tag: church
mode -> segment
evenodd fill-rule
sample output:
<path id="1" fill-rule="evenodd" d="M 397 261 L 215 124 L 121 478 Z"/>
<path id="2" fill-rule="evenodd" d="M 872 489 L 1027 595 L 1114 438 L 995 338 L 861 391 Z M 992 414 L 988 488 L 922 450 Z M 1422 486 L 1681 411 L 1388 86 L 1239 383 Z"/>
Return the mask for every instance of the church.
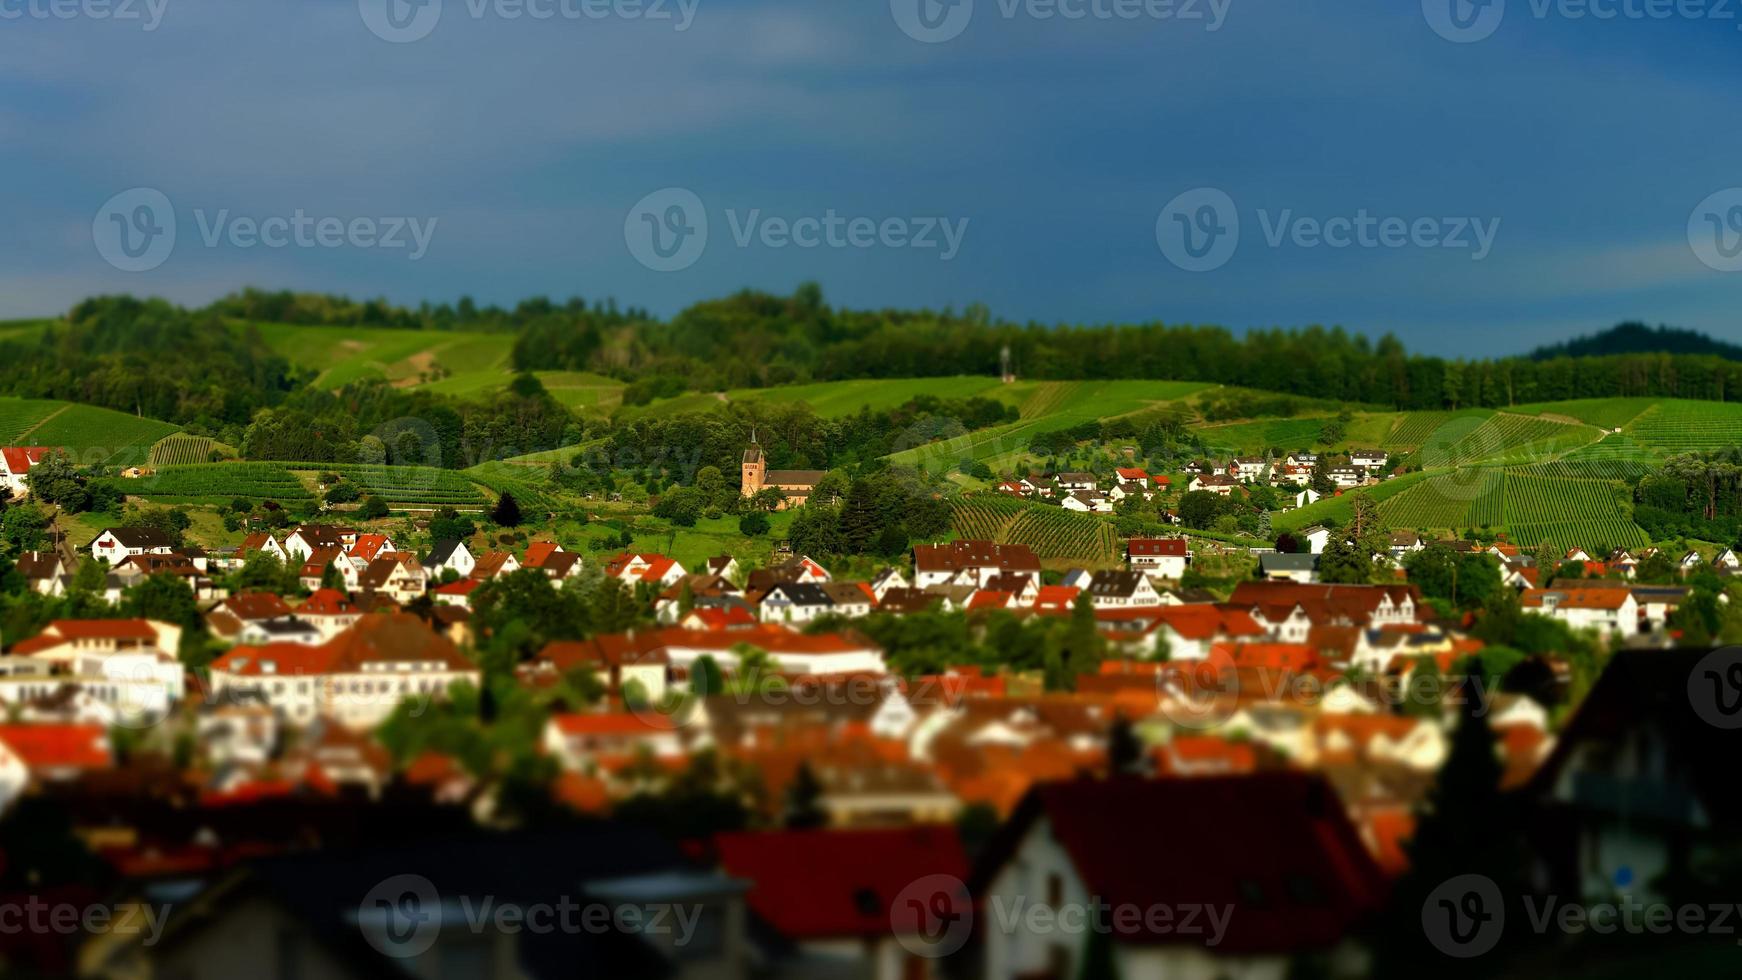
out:
<path id="1" fill-rule="evenodd" d="M 782 503 L 779 509 L 804 504 L 816 486 L 827 473 L 822 470 L 768 470 L 761 447 L 753 441 L 742 455 L 741 484 L 742 495 L 747 498 L 766 488 L 778 489 L 786 495 L 786 501 Z"/>

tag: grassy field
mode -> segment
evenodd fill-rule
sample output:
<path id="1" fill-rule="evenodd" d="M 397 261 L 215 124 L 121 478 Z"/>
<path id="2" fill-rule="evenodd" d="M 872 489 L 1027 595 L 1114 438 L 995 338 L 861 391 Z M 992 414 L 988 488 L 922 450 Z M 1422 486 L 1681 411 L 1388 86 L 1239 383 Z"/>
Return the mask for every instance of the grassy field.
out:
<path id="1" fill-rule="evenodd" d="M 1018 422 L 987 428 L 963 436 L 902 451 L 887 457 L 893 462 L 938 471 L 952 468 L 963 459 L 983 461 L 997 469 L 1009 457 L 1023 455 L 1034 436 L 1099 420 L 1140 413 L 1177 402 L 1211 386 L 1187 382 L 1092 381 L 1088 382 L 1019 382 L 988 391 L 987 395 L 1017 407 L 1021 415 Z"/>
<path id="2" fill-rule="evenodd" d="M 306 326 L 272 323 L 237 325 L 257 329 L 268 345 L 297 365 L 317 370 L 316 386 L 333 389 L 364 378 L 382 378 L 401 385 L 434 384 L 437 390 L 456 395 L 471 395 L 508 382 L 513 333 L 414 330 L 404 329 Z"/>
<path id="3" fill-rule="evenodd" d="M 308 485 L 282 463 L 241 463 L 237 462 L 161 466 L 148 478 L 116 481 L 127 495 L 166 502 L 227 504 L 238 497 L 253 500 L 274 500 L 285 503 L 306 501 L 312 498 Z"/>

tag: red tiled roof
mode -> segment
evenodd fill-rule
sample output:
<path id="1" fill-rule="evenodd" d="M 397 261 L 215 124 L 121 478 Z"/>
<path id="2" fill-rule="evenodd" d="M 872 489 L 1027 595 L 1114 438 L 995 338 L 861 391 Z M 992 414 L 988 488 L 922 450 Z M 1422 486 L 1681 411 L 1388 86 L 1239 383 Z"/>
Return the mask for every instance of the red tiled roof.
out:
<path id="1" fill-rule="evenodd" d="M 798 830 L 722 834 L 714 841 L 725 872 L 756 882 L 746 898 L 753 912 L 788 939 L 811 939 L 889 935 L 905 910 L 893 907 L 908 885 L 933 874 L 966 879 L 968 862 L 954 828 L 933 826 L 888 829 Z"/>
<path id="2" fill-rule="evenodd" d="M 0 724 L 0 741 L 13 751 L 28 768 L 108 768 L 111 763 L 106 731 L 101 725 L 62 724 Z"/>
<path id="3" fill-rule="evenodd" d="M 306 615 L 341 615 L 357 613 L 358 611 L 345 594 L 338 589 L 316 589 L 298 609 L 299 613 Z"/>
<path id="4" fill-rule="evenodd" d="M 553 542 L 532 542 L 528 547 L 522 567 L 529 568 L 540 568 L 552 554 L 562 551 L 561 545 Z"/>
<path id="5" fill-rule="evenodd" d="M 447 671 L 475 670 L 450 639 L 431 630 L 423 620 L 409 613 L 365 614 L 355 624 L 327 642 L 317 646 L 283 643 L 236 647 L 214 660 L 211 669 L 244 676 L 307 675 L 358 672 L 365 663 L 420 661 L 438 661 Z M 262 671 L 262 663 L 272 663 L 272 671 Z"/>
<path id="6" fill-rule="evenodd" d="M 52 621 L 44 632 L 52 632 L 68 639 L 138 639 L 155 640 L 157 634 L 144 618 L 107 620 L 75 619 L 61 619 Z"/>
<path id="7" fill-rule="evenodd" d="M 1186 557 L 1188 553 L 1188 543 L 1184 538 L 1170 539 L 1134 539 L 1128 541 L 1128 554 L 1132 557 Z"/>
<path id="8" fill-rule="evenodd" d="M 0 449 L 0 454 L 4 454 L 4 458 L 8 471 L 15 474 L 25 474 L 48 453 L 52 451 L 52 447 L 5 447 Z"/>

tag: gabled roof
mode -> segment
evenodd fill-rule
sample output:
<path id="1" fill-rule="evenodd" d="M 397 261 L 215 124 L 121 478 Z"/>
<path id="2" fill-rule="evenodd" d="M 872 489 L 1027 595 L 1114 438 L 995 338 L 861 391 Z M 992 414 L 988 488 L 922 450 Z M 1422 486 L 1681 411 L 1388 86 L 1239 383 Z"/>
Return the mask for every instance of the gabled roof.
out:
<path id="1" fill-rule="evenodd" d="M 1093 596 L 1126 598 L 1135 594 L 1145 581 L 1144 573 L 1132 571 L 1096 571 L 1091 578 L 1087 590 Z"/>
<path id="2" fill-rule="evenodd" d="M 770 587 L 763 597 L 764 602 L 778 595 L 793 605 L 806 606 L 825 606 L 832 605 L 833 601 L 825 590 L 818 583 L 780 582 Z"/>
<path id="3" fill-rule="evenodd" d="M 521 563 L 524 568 L 542 568 L 546 560 L 553 555 L 563 551 L 562 546 L 554 542 L 539 541 L 530 543 L 527 549 L 526 556 Z"/>
<path id="4" fill-rule="evenodd" d="M 1332 947 L 1381 906 L 1387 883 L 1349 821 L 1335 791 L 1316 774 L 1280 771 L 1248 775 L 1169 779 L 1110 778 L 1039 784 L 1027 795 L 991 845 L 974 875 L 974 892 L 982 895 L 1042 820 L 1091 895 L 1115 908 L 1211 906 L 1229 908 L 1226 930 L 1214 952 L 1220 955 L 1290 953 Z M 1205 944 L 1208 934 L 1146 929 L 1143 922 L 1111 922 L 1116 944 Z M 1164 846 L 1162 841 L 1187 842 L 1187 846 Z"/>
<path id="5" fill-rule="evenodd" d="M 14 474 L 25 474 L 46 455 L 53 451 L 53 447 L 0 447 L 0 456 L 3 456 L 7 470 Z"/>
<path id="6" fill-rule="evenodd" d="M 444 539 L 434 542 L 430 553 L 425 560 L 426 565 L 438 565 L 445 564 L 460 550 L 464 547 L 462 542 L 456 539 Z"/>
<path id="7" fill-rule="evenodd" d="M 371 562 L 391 546 L 391 542 L 387 535 L 376 533 L 359 534 L 349 553 L 351 557 Z"/>
<path id="8" fill-rule="evenodd" d="M 116 527 L 107 529 L 97 536 L 101 537 L 105 534 L 112 536 L 117 543 L 126 548 L 169 548 L 172 543 L 168 536 L 159 529 L 147 527 Z"/>

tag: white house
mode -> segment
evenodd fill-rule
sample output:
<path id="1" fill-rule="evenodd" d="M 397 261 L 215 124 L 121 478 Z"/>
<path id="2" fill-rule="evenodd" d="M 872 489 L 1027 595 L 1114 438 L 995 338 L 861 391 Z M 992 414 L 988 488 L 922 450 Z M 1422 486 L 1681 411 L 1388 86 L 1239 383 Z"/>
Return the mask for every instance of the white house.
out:
<path id="1" fill-rule="evenodd" d="M 1148 607 L 1162 606 L 1163 602 L 1147 574 L 1136 571 L 1098 571 L 1091 577 L 1086 590 L 1096 609 Z"/>
<path id="2" fill-rule="evenodd" d="M 1520 595 L 1523 609 L 1559 619 L 1575 630 L 1594 629 L 1606 632 L 1617 631 L 1632 633 L 1639 629 L 1639 606 L 1631 590 L 1624 588 L 1583 587 L 1527 590 Z"/>
<path id="3" fill-rule="evenodd" d="M 24 497 L 30 495 L 26 479 L 29 471 L 45 456 L 54 450 L 50 447 L 0 447 L 0 479 L 11 497 Z"/>
<path id="4" fill-rule="evenodd" d="M 435 578 L 441 578 L 446 571 L 452 569 L 461 579 L 470 577 L 476 565 L 476 558 L 464 542 L 449 539 L 436 542 L 429 555 L 423 562 L 426 571 Z"/>
<path id="5" fill-rule="evenodd" d="M 148 554 L 169 554 L 173 549 L 171 541 L 164 532 L 151 527 L 122 527 L 103 530 L 91 543 L 90 550 L 92 557 L 107 561 L 111 567 L 118 565 L 127 557 Z"/>
<path id="6" fill-rule="evenodd" d="M 426 702 L 445 698 L 451 685 L 462 680 L 477 686 L 482 672 L 444 635 L 436 633 L 413 614 L 394 613 L 362 616 L 353 627 L 321 645 L 274 644 L 235 647 L 212 662 L 209 672 L 214 699 L 233 689 L 258 695 L 290 724 L 305 725 L 319 718 L 329 718 L 351 729 L 372 728 L 383 722 L 403 700 Z"/>
<path id="7" fill-rule="evenodd" d="M 1176 581 L 1180 580 L 1191 563 L 1188 541 L 1184 538 L 1158 539 L 1144 539 L 1132 538 L 1127 543 L 1127 562 L 1132 569 L 1154 577 Z"/>
<path id="8" fill-rule="evenodd" d="M 759 609 L 760 620 L 765 623 L 800 624 L 807 623 L 833 610 L 833 602 L 822 586 L 814 583 L 782 582 L 774 585 L 762 597 Z"/>

